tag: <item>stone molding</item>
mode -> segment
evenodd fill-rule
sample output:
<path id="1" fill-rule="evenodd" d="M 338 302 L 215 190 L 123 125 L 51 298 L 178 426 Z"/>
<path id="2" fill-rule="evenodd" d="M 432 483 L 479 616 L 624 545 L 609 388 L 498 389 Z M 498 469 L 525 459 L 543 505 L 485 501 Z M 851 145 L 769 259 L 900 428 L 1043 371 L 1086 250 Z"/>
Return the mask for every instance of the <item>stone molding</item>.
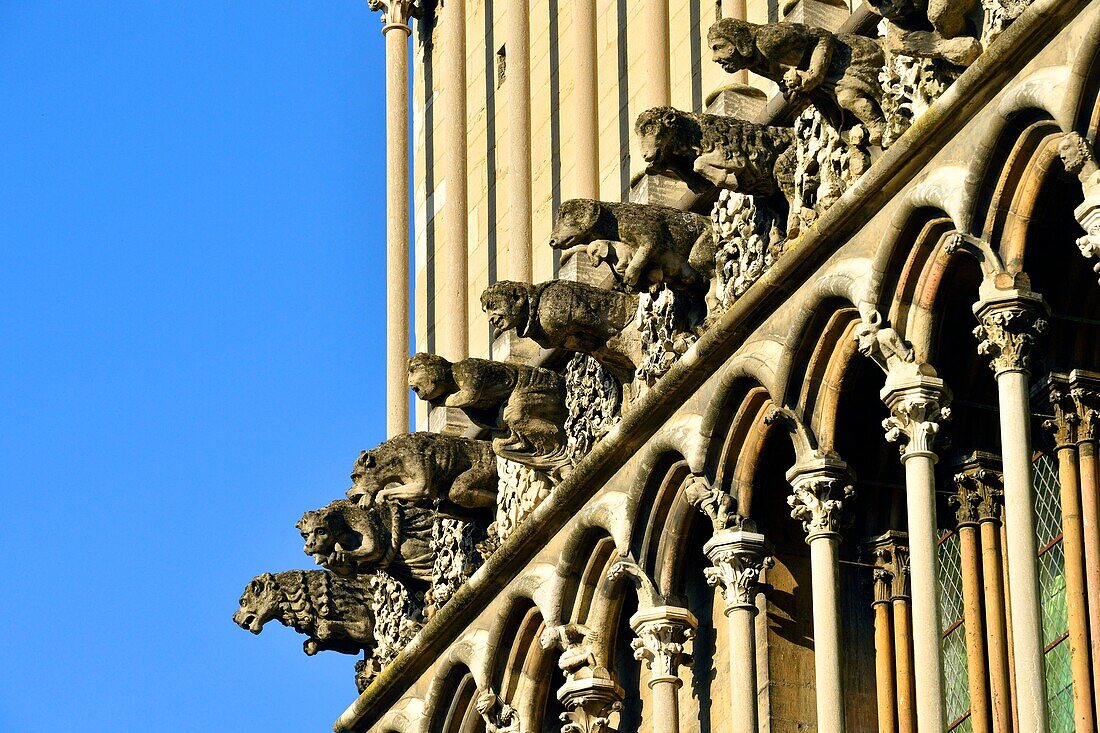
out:
<path id="1" fill-rule="evenodd" d="M 1014 371 L 1030 371 L 1034 349 L 1048 330 L 1047 307 L 1041 296 L 1033 292 L 1022 290 L 1000 291 L 995 297 L 984 299 L 973 306 L 980 325 L 974 328 L 974 336 L 979 340 L 978 353 L 990 358 L 990 365 L 996 375 Z"/>
<path id="2" fill-rule="evenodd" d="M 844 501 L 855 497 L 855 493 L 850 472 L 844 462 L 834 456 L 818 458 L 810 463 L 798 465 L 787 472 L 787 479 L 792 487 L 792 492 L 787 498 L 792 518 L 800 522 L 807 535 L 806 543 L 822 537 L 839 538 L 839 530 L 842 526 Z"/>
<path id="3" fill-rule="evenodd" d="M 730 614 L 733 610 L 741 609 L 756 613 L 756 597 L 763 587 L 761 577 L 765 570 L 773 566 L 772 547 L 762 534 L 744 529 L 717 533 L 704 544 L 704 552 L 714 565 L 703 570 L 708 584 L 719 589 L 726 603 L 725 614 Z"/>

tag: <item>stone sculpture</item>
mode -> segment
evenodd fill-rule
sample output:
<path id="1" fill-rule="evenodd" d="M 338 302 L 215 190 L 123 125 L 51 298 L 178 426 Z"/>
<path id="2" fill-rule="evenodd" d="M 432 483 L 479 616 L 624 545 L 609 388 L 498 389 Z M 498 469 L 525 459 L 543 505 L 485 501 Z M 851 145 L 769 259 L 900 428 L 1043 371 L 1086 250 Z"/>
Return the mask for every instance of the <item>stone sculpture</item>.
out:
<path id="1" fill-rule="evenodd" d="M 519 336 L 529 338 L 546 349 L 562 349 L 590 355 L 613 372 L 621 382 L 629 383 L 640 360 L 640 349 L 636 333 L 625 332 L 634 319 L 638 302 L 636 295 L 604 290 L 577 282 L 553 281 L 535 285 L 521 282 L 501 281 L 487 288 L 481 295 L 482 307 L 498 334 L 514 329 Z"/>
<path id="2" fill-rule="evenodd" d="M 834 34 L 821 28 L 795 23 L 757 24 L 733 18 L 724 18 L 710 27 L 708 38 L 714 61 L 730 74 L 746 69 L 777 83 L 787 98 L 808 97 L 820 107 L 823 99 L 832 100 L 839 108 L 852 114 L 866 129 L 873 144 L 880 144 L 887 124 L 881 106 L 882 91 L 878 76 L 885 63 L 884 51 L 875 40 L 855 34 Z M 756 193 L 739 189 L 743 193 Z"/>
<path id="3" fill-rule="evenodd" d="M 793 162 L 788 152 L 794 139 L 792 131 L 788 128 L 767 126 L 723 116 L 683 112 L 670 107 L 657 107 L 642 113 L 638 118 L 635 127 L 648 172 L 667 175 L 682 180 L 695 190 L 705 189 L 707 180 L 714 185 L 752 195 L 770 196 L 789 189 Z"/>
<path id="4" fill-rule="evenodd" d="M 255 578 L 249 583 L 239 601 L 239 608 L 232 617 L 236 624 L 254 634 L 260 634 L 266 624 L 274 619 L 309 637 L 304 643 L 304 651 L 308 656 L 327 649 L 350 655 L 370 649 L 374 639 L 374 616 L 369 603 L 371 594 L 368 587 L 355 581 L 341 578 L 323 570 L 294 570 L 274 574 L 265 573 Z"/>
<path id="5" fill-rule="evenodd" d="M 918 58 L 942 59 L 957 66 L 965 67 L 973 63 L 982 52 L 981 42 L 973 35 L 967 16 L 976 4 L 976 0 L 868 0 L 868 6 L 875 13 L 887 19 L 888 25 L 884 46 L 888 52 Z"/>
<path id="6" fill-rule="evenodd" d="M 586 199 L 574 199 L 563 203 L 558 210 L 558 218 L 550 239 L 551 248 L 562 251 L 562 261 L 584 249 L 595 265 L 606 261 L 626 289 L 642 291 L 662 283 L 681 290 L 692 288 L 704 290 L 714 271 L 715 245 L 709 219 L 701 215 L 664 206 L 632 203 L 609 203 Z"/>
<path id="7" fill-rule="evenodd" d="M 1084 199 L 1083 203 L 1075 209 L 1074 215 L 1086 234 L 1075 241 L 1081 252 L 1089 260 L 1100 258 L 1100 169 L 1091 145 L 1086 139 L 1076 132 L 1066 133 L 1059 141 L 1058 151 L 1066 171 L 1076 176 L 1080 182 Z M 1094 271 L 1100 272 L 1100 261 L 1094 264 Z"/>
<path id="8" fill-rule="evenodd" d="M 492 449 L 496 455 L 539 470 L 552 470 L 568 462 L 564 427 L 567 415 L 564 377 L 550 370 L 523 365 L 472 358 L 453 363 L 437 355 L 418 353 L 408 360 L 408 383 L 419 398 L 433 405 L 460 408 L 476 424 L 494 431 Z"/>
<path id="9" fill-rule="evenodd" d="M 481 690 L 475 700 L 475 708 L 483 719 L 486 733 L 521 733 L 522 729 L 518 711 L 500 698 L 490 689 Z"/>
<path id="10" fill-rule="evenodd" d="M 353 484 L 347 493 L 348 498 L 367 508 L 381 502 L 396 502 L 436 508 L 439 512 L 458 518 L 468 518 L 473 510 L 496 507 L 496 461 L 489 442 L 431 433 L 415 432 L 397 436 L 368 451 L 363 451 L 356 461 L 352 475 Z"/>
<path id="11" fill-rule="evenodd" d="M 539 638 L 542 649 L 561 651 L 558 664 L 568 682 L 593 677 L 609 677 L 608 671 L 598 664 L 595 652 L 599 637 L 595 631 L 582 624 L 569 623 L 561 625 L 547 625 Z"/>
<path id="12" fill-rule="evenodd" d="M 873 360 L 885 374 L 900 374 L 903 370 L 916 375 L 915 353 L 911 345 L 902 338 L 895 329 L 884 323 L 882 316 L 877 310 L 872 310 L 856 327 L 855 337 L 858 351 L 864 356 Z"/>
<path id="13" fill-rule="evenodd" d="M 433 563 L 432 536 L 433 526 L 441 518 L 435 512 L 415 507 L 403 507 L 383 502 L 365 508 L 345 499 L 335 501 L 320 509 L 306 512 L 296 524 L 305 542 L 304 552 L 314 558 L 316 563 L 339 575 L 354 576 L 385 569 L 397 575 L 426 581 L 431 580 Z"/>

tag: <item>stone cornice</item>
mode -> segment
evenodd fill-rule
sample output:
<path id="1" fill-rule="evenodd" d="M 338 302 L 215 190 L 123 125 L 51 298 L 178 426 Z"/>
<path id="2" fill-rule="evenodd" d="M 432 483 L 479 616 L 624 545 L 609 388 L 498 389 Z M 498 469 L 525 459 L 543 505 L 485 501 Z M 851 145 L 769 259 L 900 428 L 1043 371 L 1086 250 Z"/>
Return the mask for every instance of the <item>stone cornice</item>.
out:
<path id="1" fill-rule="evenodd" d="M 560 531 L 575 515 L 576 511 L 620 469 L 678 408 L 735 353 L 755 326 L 786 301 L 818 267 L 846 242 L 848 236 L 865 224 L 917 175 L 940 149 L 936 142 L 950 139 L 969 123 L 968 110 L 981 109 L 1003 89 L 1005 82 L 1021 72 L 1037 52 L 1089 4 L 1089 0 L 1039 0 L 1004 33 L 997 43 L 971 66 L 922 118 L 918 134 L 907 135 L 894 144 L 845 195 L 845 201 L 829 209 L 750 290 L 740 297 L 592 451 L 436 615 L 424 627 L 422 631 L 333 724 L 336 731 L 366 731 L 480 614 L 488 600 L 496 596 L 544 546 L 544 538 Z"/>

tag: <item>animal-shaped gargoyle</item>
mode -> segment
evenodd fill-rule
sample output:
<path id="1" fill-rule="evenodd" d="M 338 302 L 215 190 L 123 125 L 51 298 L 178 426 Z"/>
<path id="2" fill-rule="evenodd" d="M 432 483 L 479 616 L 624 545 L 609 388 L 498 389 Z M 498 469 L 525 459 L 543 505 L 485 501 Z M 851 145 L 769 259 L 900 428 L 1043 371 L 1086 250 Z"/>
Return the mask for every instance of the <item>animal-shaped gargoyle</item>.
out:
<path id="1" fill-rule="evenodd" d="M 823 110 L 826 114 L 834 105 L 850 113 L 866 127 L 871 144 L 881 144 L 886 122 L 881 106 L 882 86 L 878 77 L 885 64 L 884 52 L 875 40 L 854 34 L 834 34 L 821 28 L 795 23 L 756 24 L 733 18 L 725 18 L 711 26 L 708 35 L 714 61 L 730 74 L 746 69 L 777 83 L 785 96 L 792 98 L 807 96 L 820 104 L 823 99 L 832 100 Z"/>
<path id="2" fill-rule="evenodd" d="M 345 499 L 335 501 L 320 509 L 307 511 L 296 524 L 305 542 L 304 552 L 325 568 L 341 576 L 363 575 L 384 569 L 395 576 L 431 581 L 434 558 L 431 542 L 436 512 L 415 507 L 405 507 L 380 501 L 365 508 Z"/>
<path id="3" fill-rule="evenodd" d="M 707 188 L 707 181 L 716 186 L 755 196 L 771 196 L 783 190 L 789 200 L 793 188 L 795 157 L 793 129 L 761 125 L 729 117 L 684 112 L 670 107 L 657 107 L 644 112 L 638 117 L 635 128 L 649 172 L 671 176 L 682 180 L 695 190 Z"/>
<path id="4" fill-rule="evenodd" d="M 885 47 L 892 53 L 922 58 L 942 59 L 951 64 L 964 67 L 973 63 L 982 52 L 982 45 L 975 36 L 968 17 L 978 0 L 866 0 L 870 10 L 888 20 Z"/>
<path id="5" fill-rule="evenodd" d="M 274 619 L 309 637 L 304 643 L 304 651 L 308 656 L 327 650 L 348 654 L 357 654 L 370 648 L 374 642 L 375 618 L 369 602 L 371 593 L 365 584 L 335 576 L 324 570 L 294 570 L 274 574 L 265 573 L 251 580 L 240 599 L 239 608 L 233 615 L 233 622 L 254 634 L 260 634 L 265 624 Z"/>
<path id="6" fill-rule="evenodd" d="M 371 450 L 361 452 L 352 473 L 353 483 L 346 496 L 365 508 L 383 502 L 404 504 L 433 509 L 456 518 L 469 518 L 479 510 L 496 507 L 497 475 L 495 457 L 489 442 L 425 432 L 417 432 L 395 436 Z"/>
<path id="7" fill-rule="evenodd" d="M 546 349 L 562 349 L 590 355 L 610 371 L 623 383 L 631 382 L 642 357 L 638 333 L 631 326 L 637 312 L 638 296 L 567 281 L 551 281 L 536 285 L 502 280 L 487 288 L 481 295 L 481 303 L 491 325 L 500 333 L 514 329 L 519 336 L 529 338 Z"/>
<path id="8" fill-rule="evenodd" d="M 664 206 L 630 203 L 609 203 L 586 199 L 573 199 L 559 206 L 557 221 L 550 239 L 550 246 L 562 252 L 562 263 L 583 250 L 595 265 L 605 262 L 612 268 L 622 289 L 641 292 L 662 282 L 677 290 L 706 290 L 708 281 L 714 276 L 716 243 L 709 217 Z"/>
<path id="9" fill-rule="evenodd" d="M 565 398 L 565 382 L 562 376 L 551 370 L 523 365 L 471 358 L 453 363 L 437 355 L 418 353 L 408 360 L 408 384 L 417 396 L 435 406 L 448 406 L 462 409 L 474 423 L 494 431 L 492 449 L 496 455 L 538 470 L 551 470 L 569 462 L 564 426 L 568 413 Z"/>

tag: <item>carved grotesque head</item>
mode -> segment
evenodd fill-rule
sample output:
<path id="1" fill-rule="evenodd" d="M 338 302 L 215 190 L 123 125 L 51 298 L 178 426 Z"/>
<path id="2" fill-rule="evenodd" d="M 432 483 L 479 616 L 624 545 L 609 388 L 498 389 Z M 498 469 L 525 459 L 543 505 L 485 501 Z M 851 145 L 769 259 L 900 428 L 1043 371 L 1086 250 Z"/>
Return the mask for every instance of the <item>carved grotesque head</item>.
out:
<path id="1" fill-rule="evenodd" d="M 512 329 L 525 330 L 529 317 L 530 286 L 525 283 L 502 281 L 489 286 L 481 295 L 482 308 L 498 335 Z"/>
<path id="2" fill-rule="evenodd" d="M 370 451 L 361 451 L 353 466 L 350 476 L 352 484 L 346 493 L 348 499 L 363 504 L 369 504 L 373 502 L 373 497 L 377 490 L 376 482 L 373 475 L 376 462 L 375 455 Z"/>
<path id="3" fill-rule="evenodd" d="M 407 378 L 409 386 L 419 399 L 426 401 L 432 401 L 450 392 L 455 390 L 451 362 L 441 356 L 420 352 L 409 358 Z"/>
<path id="4" fill-rule="evenodd" d="M 550 246 L 556 249 L 561 250 L 590 242 L 601 213 L 601 204 L 597 201 L 586 199 L 575 199 L 564 202 L 559 208 L 557 222 L 551 235 Z"/>
<path id="5" fill-rule="evenodd" d="M 366 510 L 347 500 L 337 500 L 321 509 L 306 512 L 296 525 L 305 541 L 304 552 L 314 558 L 316 562 L 341 575 L 348 575 L 360 570 L 362 565 L 380 560 L 386 553 L 389 534 L 377 512 L 386 512 L 383 505 Z M 339 552 L 354 554 L 355 563 L 348 563 L 348 557 L 340 557 Z"/>
<path id="6" fill-rule="evenodd" d="M 307 511 L 296 524 L 305 543 L 304 552 L 308 555 L 320 561 L 320 558 L 331 555 L 337 542 L 322 511 Z"/>
<path id="7" fill-rule="evenodd" d="M 277 582 L 274 576 L 268 572 L 253 579 L 246 588 L 239 601 L 239 609 L 233 614 L 233 621 L 240 627 L 249 631 L 254 634 L 260 634 L 264 625 L 278 615 L 280 594 Z"/>
<path id="8" fill-rule="evenodd" d="M 687 154 L 694 158 L 692 144 L 698 136 L 697 131 L 698 123 L 688 114 L 670 107 L 658 107 L 643 112 L 638 118 L 635 126 L 643 156 L 651 172 L 661 172 L 663 165 L 672 164 L 676 157 Z"/>
<path id="9" fill-rule="evenodd" d="M 733 18 L 725 18 L 712 25 L 708 32 L 708 42 L 712 51 L 712 59 L 726 71 L 731 73 L 750 68 L 756 60 L 756 47 L 755 36 L 752 25 L 745 21 Z"/>
<path id="10" fill-rule="evenodd" d="M 869 358 L 873 358 L 879 352 L 878 337 L 881 325 L 881 315 L 874 311 L 869 318 L 860 321 L 855 330 L 855 339 L 857 343 L 857 349 L 862 355 Z"/>
<path id="11" fill-rule="evenodd" d="M 1091 151 L 1087 142 L 1082 136 L 1074 132 L 1062 135 L 1058 145 L 1058 152 L 1065 168 L 1068 172 L 1076 174 L 1083 170 L 1086 164 L 1091 158 Z"/>

